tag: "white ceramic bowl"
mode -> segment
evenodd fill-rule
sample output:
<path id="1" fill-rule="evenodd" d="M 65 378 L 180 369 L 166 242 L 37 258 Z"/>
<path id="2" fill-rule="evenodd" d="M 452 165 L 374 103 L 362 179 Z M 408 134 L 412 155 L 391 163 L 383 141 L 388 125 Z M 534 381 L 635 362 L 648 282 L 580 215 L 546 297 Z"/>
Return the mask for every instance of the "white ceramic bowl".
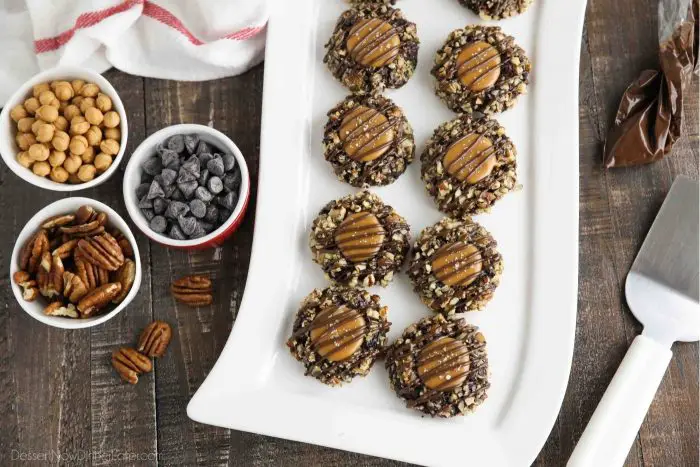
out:
<path id="1" fill-rule="evenodd" d="M 33 302 L 27 302 L 22 297 L 22 289 L 11 280 L 13 293 L 20 306 L 32 317 L 51 326 L 67 329 L 74 329 L 91 327 L 107 321 L 115 316 L 129 305 L 136 295 L 140 286 L 142 274 L 142 269 L 138 247 L 133 235 L 124 219 L 110 207 L 93 199 L 81 197 L 72 197 L 59 200 L 50 204 L 42 209 L 30 219 L 20 233 L 13 249 L 10 265 L 10 279 L 18 269 L 19 255 L 23 245 L 32 235 L 38 231 L 42 222 L 48 218 L 55 215 L 75 212 L 81 205 L 90 205 L 96 210 L 109 214 L 108 225 L 118 228 L 130 242 L 134 252 L 134 260 L 136 267 L 136 276 L 130 292 L 122 302 L 106 313 L 83 319 L 48 316 L 43 313 L 43 309 L 49 304 L 48 299 L 42 296 Z"/>
<path id="2" fill-rule="evenodd" d="M 58 67 L 41 72 L 34 76 L 22 85 L 9 99 L 0 114 L 0 153 L 5 163 L 17 176 L 38 187 L 50 190 L 67 192 L 78 191 L 99 185 L 106 181 L 116 170 L 123 157 L 127 143 L 128 135 L 128 127 L 125 109 L 121 100 L 113 86 L 101 75 L 91 70 L 77 67 Z M 113 103 L 113 108 L 120 116 L 120 125 L 121 139 L 119 152 L 113 159 L 112 165 L 103 173 L 96 177 L 91 181 L 79 184 L 63 183 L 58 183 L 46 178 L 35 175 L 31 170 L 20 165 L 16 159 L 19 149 L 15 143 L 16 123 L 10 118 L 10 113 L 13 107 L 24 102 L 32 93 L 33 86 L 40 83 L 52 81 L 57 79 L 66 80 L 80 79 L 97 84 L 100 88 L 101 92 L 110 97 Z"/>
<path id="3" fill-rule="evenodd" d="M 131 218 L 141 231 L 151 239 L 165 246 L 184 249 L 200 249 L 218 246 L 237 229 L 241 223 L 247 207 L 250 194 L 250 182 L 247 164 L 241 152 L 231 139 L 219 131 L 207 126 L 195 124 L 178 124 L 159 130 L 143 141 L 131 155 L 124 174 L 123 187 L 125 204 Z M 197 134 L 202 140 L 234 155 L 241 172 L 241 183 L 237 204 L 232 214 L 224 224 L 209 234 L 200 238 L 188 240 L 175 240 L 151 230 L 148 221 L 137 205 L 136 189 L 140 184 L 142 172 L 142 165 L 144 161 L 155 154 L 157 145 L 175 134 Z"/>

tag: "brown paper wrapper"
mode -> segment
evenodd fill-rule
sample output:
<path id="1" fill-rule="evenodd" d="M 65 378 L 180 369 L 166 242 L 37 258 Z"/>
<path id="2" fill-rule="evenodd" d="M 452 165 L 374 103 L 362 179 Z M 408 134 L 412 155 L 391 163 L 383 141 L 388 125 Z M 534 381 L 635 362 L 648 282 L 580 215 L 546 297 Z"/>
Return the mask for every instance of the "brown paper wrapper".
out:
<path id="1" fill-rule="evenodd" d="M 660 47 L 659 52 L 660 70 L 645 70 L 626 90 L 621 100 L 613 126 L 608 133 L 604 149 L 604 163 L 607 168 L 632 166 L 650 163 L 659 160 L 669 153 L 681 133 L 684 94 L 692 79 L 693 71 L 698 72 L 698 0 L 661 0 L 659 6 Z"/>

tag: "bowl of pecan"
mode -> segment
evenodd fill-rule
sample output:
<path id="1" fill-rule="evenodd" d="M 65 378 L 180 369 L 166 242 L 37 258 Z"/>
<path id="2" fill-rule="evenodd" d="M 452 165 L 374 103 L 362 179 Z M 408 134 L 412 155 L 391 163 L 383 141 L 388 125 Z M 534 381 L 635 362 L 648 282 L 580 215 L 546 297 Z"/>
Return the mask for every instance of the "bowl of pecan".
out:
<path id="1" fill-rule="evenodd" d="M 156 132 L 142 142 L 132 154 L 126 167 L 123 183 L 124 199 L 130 217 L 143 233 L 156 242 L 169 247 L 185 249 L 200 249 L 218 246 L 236 230 L 242 222 L 248 203 L 250 192 L 249 174 L 246 162 L 241 152 L 231 139 L 219 131 L 204 125 L 190 124 L 181 124 L 167 127 Z"/>
<path id="2" fill-rule="evenodd" d="M 56 191 L 76 191 L 96 186 L 107 180 L 116 170 L 125 152 L 128 130 L 125 110 L 122 101 L 114 88 L 102 75 L 87 69 L 75 67 L 58 67 L 41 72 L 27 81 L 11 96 L 0 114 L 0 152 L 5 163 L 17 176 L 38 187 Z"/>
<path id="3" fill-rule="evenodd" d="M 110 319 L 127 307 L 136 295 L 140 285 L 142 272 L 138 248 L 134 237 L 125 221 L 109 206 L 88 198 L 75 197 L 59 200 L 45 207 L 29 220 L 18 236 L 11 258 L 10 275 L 12 279 L 12 290 L 21 307 L 31 316 L 44 323 L 59 328 L 74 329 L 94 326 Z"/>

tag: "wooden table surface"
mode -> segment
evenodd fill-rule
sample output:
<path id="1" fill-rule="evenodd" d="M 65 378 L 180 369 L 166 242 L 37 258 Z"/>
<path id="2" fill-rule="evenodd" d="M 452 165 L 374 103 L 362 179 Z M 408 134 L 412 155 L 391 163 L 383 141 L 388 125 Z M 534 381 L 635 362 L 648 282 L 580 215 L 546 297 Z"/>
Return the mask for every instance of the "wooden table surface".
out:
<path id="1" fill-rule="evenodd" d="M 48 460 L 52 464 L 104 464 L 121 461 L 138 465 L 208 464 L 262 465 L 323 464 L 390 465 L 390 461 L 304 444 L 197 424 L 186 418 L 186 405 L 220 354 L 235 319 L 245 282 L 251 247 L 256 196 L 254 183 L 252 202 L 240 231 L 220 249 L 193 254 L 170 250 L 149 243 L 143 234 L 137 236 L 144 266 L 141 291 L 129 309 L 107 323 L 89 330 L 65 331 L 42 325 L 23 312 L 13 298 L 7 273 L 2 274 L 0 328 L 0 465 L 20 459 Z M 601 162 L 602 143 L 620 95 L 627 83 L 642 69 L 656 65 L 656 0 L 589 0 L 581 57 L 580 76 L 580 257 L 578 322 L 573 364 L 564 406 L 535 465 L 563 466 L 639 327 L 626 308 L 622 291 L 624 279 L 639 246 L 676 174 L 698 178 L 698 91 L 696 78 L 685 105 L 684 134 L 670 157 L 649 167 L 604 171 Z M 150 133 L 174 123 L 189 122 L 209 124 L 232 136 L 246 156 L 253 181 L 257 178 L 263 65 L 239 77 L 201 83 L 186 83 L 140 78 L 112 70 L 106 74 L 124 100 L 131 129 L 127 154 Z M 626 463 L 630 466 L 698 466 L 698 344 L 676 344 L 669 369 Z M 135 388 L 121 383 L 110 366 L 110 354 L 116 347 L 133 342 L 138 332 L 153 319 L 165 320 L 175 326 L 174 339 L 166 356 L 156 362 L 154 374 L 144 377 Z M 11 248 L 18 233 L 35 211 L 62 196 L 26 185 L 3 165 L 0 169 L 0 270 L 8 272 Z M 193 272 L 211 274 L 217 284 L 214 307 L 195 310 L 175 304 L 168 290 L 171 278 Z M 126 217 L 121 192 L 121 171 L 104 185 L 79 193 L 111 204 Z"/>

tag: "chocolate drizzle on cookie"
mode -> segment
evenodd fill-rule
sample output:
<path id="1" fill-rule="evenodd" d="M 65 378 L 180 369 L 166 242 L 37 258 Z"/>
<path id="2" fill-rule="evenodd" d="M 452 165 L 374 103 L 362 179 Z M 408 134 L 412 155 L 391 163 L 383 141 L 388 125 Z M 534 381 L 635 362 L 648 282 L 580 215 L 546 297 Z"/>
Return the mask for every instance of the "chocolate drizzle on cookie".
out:
<path id="1" fill-rule="evenodd" d="M 446 245 L 437 250 L 432 259 L 431 266 L 434 274 L 440 281 L 449 286 L 454 287 L 465 287 L 472 283 L 481 274 L 483 266 L 483 261 L 482 256 L 478 248 L 472 244 L 460 241 Z"/>
<path id="2" fill-rule="evenodd" d="M 394 124 L 383 114 L 377 110 L 363 105 L 358 105 L 347 113 L 343 119 L 339 131 L 339 136 L 345 151 L 351 159 L 360 162 L 368 162 L 378 158 L 388 151 L 395 139 Z"/>
<path id="3" fill-rule="evenodd" d="M 355 309 L 342 305 L 324 308 L 316 317 L 312 323 L 310 333 L 310 337 L 313 345 L 318 354 L 330 361 L 336 362 L 348 359 L 361 347 L 367 328 L 366 322 L 362 315 Z"/>
<path id="4" fill-rule="evenodd" d="M 497 161 L 496 150 L 491 140 L 482 134 L 469 133 L 452 144 L 447 150 L 443 159 L 443 164 L 447 172 L 461 181 L 466 181 L 467 183 L 474 184 L 489 176 L 495 166 Z"/>
<path id="5" fill-rule="evenodd" d="M 348 215 L 338 227 L 335 234 L 335 241 L 342 254 L 350 261 L 356 263 L 366 261 L 374 257 L 380 250 L 384 242 L 386 235 L 386 231 L 374 214 L 367 212 L 358 212 Z"/>
<path id="6" fill-rule="evenodd" d="M 460 385 L 466 380 L 470 367 L 469 349 L 463 342 L 444 336 L 426 345 L 421 351 L 418 360 L 418 373 L 421 379 L 428 388 L 439 391 L 445 391 Z"/>
<path id="7" fill-rule="evenodd" d="M 358 21 L 351 29 L 346 44 L 347 51 L 354 60 L 362 65 L 377 68 L 384 66 L 394 61 L 399 54 L 400 40 L 399 36 L 397 32 L 390 23 L 377 18 L 368 18 Z"/>

